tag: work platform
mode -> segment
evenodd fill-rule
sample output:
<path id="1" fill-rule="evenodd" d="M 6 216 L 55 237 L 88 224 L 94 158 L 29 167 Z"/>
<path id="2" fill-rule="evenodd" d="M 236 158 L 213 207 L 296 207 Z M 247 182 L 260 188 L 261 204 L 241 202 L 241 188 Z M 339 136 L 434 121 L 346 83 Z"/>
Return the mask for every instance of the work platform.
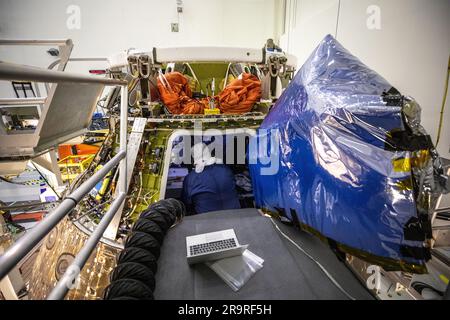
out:
<path id="1" fill-rule="evenodd" d="M 324 299 L 352 299 L 374 299 L 367 290 L 344 264 L 338 260 L 330 248 L 315 237 L 278 221 L 272 220 L 280 230 L 302 248 L 324 267 L 349 296 L 343 293 L 326 275 L 319 266 L 280 233 L 268 217 L 261 215 L 257 209 L 242 209 L 207 213 L 187 217 L 178 225 L 168 231 L 161 250 L 156 277 L 155 299 L 179 299 L 183 300 L 206 299 L 309 299 L 313 300 Z M 186 259 L 186 236 L 222 230 L 233 227 L 240 244 L 249 244 L 249 250 L 264 259 L 264 265 L 237 293 L 228 287 L 225 282 L 204 264 L 189 266 Z"/>

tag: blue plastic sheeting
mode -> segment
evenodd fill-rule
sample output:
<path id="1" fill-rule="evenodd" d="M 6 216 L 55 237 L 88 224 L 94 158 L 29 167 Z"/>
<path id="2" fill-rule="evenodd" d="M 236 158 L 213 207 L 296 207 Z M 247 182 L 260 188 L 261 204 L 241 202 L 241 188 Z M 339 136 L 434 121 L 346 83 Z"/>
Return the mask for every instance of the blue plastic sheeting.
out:
<path id="1" fill-rule="evenodd" d="M 328 35 L 322 41 L 296 75 L 261 125 L 256 138 L 260 147 L 250 154 L 250 166 L 256 203 L 258 207 L 285 214 L 290 219 L 319 232 L 324 236 L 357 251 L 356 255 L 389 267 L 393 269 L 403 269 L 402 264 L 423 265 L 424 260 L 411 252 L 424 250 L 423 241 L 405 240 L 404 227 L 410 219 L 417 216 L 410 169 L 407 161 L 401 159 L 410 159 L 410 152 L 388 148 L 387 135 L 390 131 L 405 130 L 400 106 L 387 106 L 381 95 L 392 87 L 387 81 L 366 66 L 338 43 L 332 36 Z M 268 154 L 279 163 L 262 164 L 260 160 Z M 275 174 L 264 174 L 261 170 L 270 166 L 279 168 Z M 279 143 L 275 144 L 267 137 L 275 132 Z M 262 144 L 268 145 L 273 147 L 265 148 Z"/>

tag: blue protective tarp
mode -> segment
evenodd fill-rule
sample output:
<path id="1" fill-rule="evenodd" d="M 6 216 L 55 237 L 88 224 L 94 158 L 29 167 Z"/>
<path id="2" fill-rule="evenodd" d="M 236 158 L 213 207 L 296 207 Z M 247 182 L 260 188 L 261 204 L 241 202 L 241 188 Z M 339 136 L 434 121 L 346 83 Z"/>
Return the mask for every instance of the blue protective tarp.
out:
<path id="1" fill-rule="evenodd" d="M 256 137 L 259 143 L 258 150 L 250 154 L 250 169 L 257 206 L 274 212 L 281 212 L 293 220 L 350 249 L 358 256 L 392 269 L 404 269 L 403 265 L 423 266 L 425 260 L 418 255 L 410 254 L 417 249 L 420 253 L 424 248 L 423 241 L 406 240 L 404 236 L 404 227 L 411 218 L 418 217 L 412 188 L 407 186 L 413 183 L 406 159 L 410 159 L 410 152 L 386 148 L 387 136 L 390 132 L 405 130 L 400 106 L 388 106 L 381 95 L 392 88 L 388 82 L 352 55 L 329 34 L 321 42 L 290 83 L 263 122 Z M 276 174 L 263 174 L 261 170 L 275 164 L 261 164 L 260 158 L 266 156 L 265 151 L 279 162 Z M 275 133 L 278 143 L 265 138 Z M 261 147 L 261 143 L 271 146 L 267 149 Z"/>

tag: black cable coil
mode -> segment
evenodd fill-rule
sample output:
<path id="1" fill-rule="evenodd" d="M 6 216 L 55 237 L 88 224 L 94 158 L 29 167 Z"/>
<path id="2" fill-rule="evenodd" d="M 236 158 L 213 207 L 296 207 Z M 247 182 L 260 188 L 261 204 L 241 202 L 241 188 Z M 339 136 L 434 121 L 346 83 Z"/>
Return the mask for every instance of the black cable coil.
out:
<path id="1" fill-rule="evenodd" d="M 183 203 L 175 199 L 164 199 L 150 205 L 146 210 L 142 212 L 139 218 L 133 225 L 130 233 L 127 237 L 123 250 L 119 255 L 117 259 L 117 264 L 110 276 L 110 283 L 104 292 L 104 300 L 132 300 L 137 299 L 150 300 L 154 299 L 153 294 L 155 286 L 155 276 L 157 269 L 157 260 L 160 254 L 160 248 L 163 242 L 164 236 L 169 228 L 180 222 L 186 213 L 185 207 Z"/>

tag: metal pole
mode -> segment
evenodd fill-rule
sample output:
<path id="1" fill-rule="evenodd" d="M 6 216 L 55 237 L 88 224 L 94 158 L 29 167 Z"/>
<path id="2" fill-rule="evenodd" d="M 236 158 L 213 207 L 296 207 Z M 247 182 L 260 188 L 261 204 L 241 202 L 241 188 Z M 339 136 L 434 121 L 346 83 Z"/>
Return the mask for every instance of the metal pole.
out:
<path id="1" fill-rule="evenodd" d="M 0 80 L 14 80 L 38 82 L 63 83 L 76 83 L 114 85 L 127 85 L 127 81 L 107 78 L 97 78 L 99 77 L 70 73 L 66 73 L 62 71 L 57 71 L 34 67 L 24 66 L 17 64 L 2 62 L 0 62 Z"/>
<path id="2" fill-rule="evenodd" d="M 50 70 L 51 70 L 57 65 L 61 63 L 61 59 L 58 59 L 54 61 L 46 68 Z"/>
<path id="3" fill-rule="evenodd" d="M 76 256 L 74 260 L 55 287 L 51 292 L 47 298 L 47 300 L 58 300 L 63 299 L 67 293 L 76 282 L 74 282 L 100 240 L 102 236 L 115 214 L 117 210 L 126 197 L 126 193 L 120 193 L 116 199 L 111 205 L 109 209 L 93 232 L 85 243 L 83 247 Z"/>
<path id="4" fill-rule="evenodd" d="M 127 86 L 122 86 L 121 91 L 121 98 L 120 121 L 120 148 L 121 152 L 127 152 L 127 140 L 128 118 L 128 90 Z M 121 161 L 119 169 L 119 184 L 118 188 L 119 192 L 127 193 L 127 157 L 126 157 Z"/>
<path id="5" fill-rule="evenodd" d="M 46 100 L 45 98 L 0 98 L 0 105 L 27 105 L 32 104 L 30 105 L 39 104 L 44 104 Z"/>
<path id="6" fill-rule="evenodd" d="M 63 299 L 70 288 L 89 257 L 114 217 L 117 211 L 121 206 L 127 194 L 127 158 L 126 156 L 120 161 L 119 168 L 119 180 L 118 187 L 119 195 L 103 218 L 95 230 L 91 235 L 66 272 L 61 280 L 57 284 L 48 297 L 47 300 L 56 300 Z M 128 111 L 128 90 L 127 86 L 122 86 L 121 89 L 120 130 L 120 149 L 119 154 L 122 153 L 126 154 L 127 148 Z"/>
<path id="7" fill-rule="evenodd" d="M 54 203 L 58 203 L 61 201 L 57 200 L 56 201 L 48 202 L 36 202 L 27 204 L 13 205 L 7 206 L 9 205 L 4 206 L 0 206 L 0 211 L 13 210 L 31 208 L 40 207 L 44 207 L 48 205 L 50 205 Z"/>
<path id="8" fill-rule="evenodd" d="M 120 160 L 126 157 L 126 152 L 121 151 L 102 167 L 103 168 L 98 171 L 87 180 L 77 189 L 63 200 L 59 206 L 54 210 L 42 221 L 15 242 L 4 254 L 0 256 L 0 279 L 6 276 L 22 258 L 40 242 L 56 225 L 61 220 L 66 216 L 87 193 L 110 171 L 114 168 Z"/>
<path id="9" fill-rule="evenodd" d="M 127 152 L 127 140 L 128 118 L 128 90 L 127 86 L 122 86 L 121 91 L 121 98 L 120 121 L 120 149 L 123 152 Z M 121 193 L 127 193 L 128 186 L 127 167 L 128 155 L 121 162 L 119 166 L 119 175 L 118 188 L 116 192 Z M 119 225 L 123 207 L 123 204 L 116 213 L 116 215 L 107 229 L 104 236 L 109 239 L 113 241 L 116 237 L 118 228 Z"/>
<path id="10" fill-rule="evenodd" d="M 75 61 L 73 62 L 80 61 L 87 61 L 85 62 L 90 61 L 108 61 L 107 58 L 101 57 L 91 58 L 87 57 L 89 58 L 69 58 L 68 61 Z"/>
<path id="11" fill-rule="evenodd" d="M 446 212 L 450 211 L 450 207 L 445 207 L 436 209 L 435 210 L 434 212 L 437 213 Z"/>
<path id="12" fill-rule="evenodd" d="M 48 40 L 35 40 L 19 39 L 21 40 L 13 39 L 0 39 L 0 45 L 34 45 L 32 46 L 41 45 L 72 45 L 72 41 L 71 39 L 67 39 L 53 40 L 54 39 Z"/>

